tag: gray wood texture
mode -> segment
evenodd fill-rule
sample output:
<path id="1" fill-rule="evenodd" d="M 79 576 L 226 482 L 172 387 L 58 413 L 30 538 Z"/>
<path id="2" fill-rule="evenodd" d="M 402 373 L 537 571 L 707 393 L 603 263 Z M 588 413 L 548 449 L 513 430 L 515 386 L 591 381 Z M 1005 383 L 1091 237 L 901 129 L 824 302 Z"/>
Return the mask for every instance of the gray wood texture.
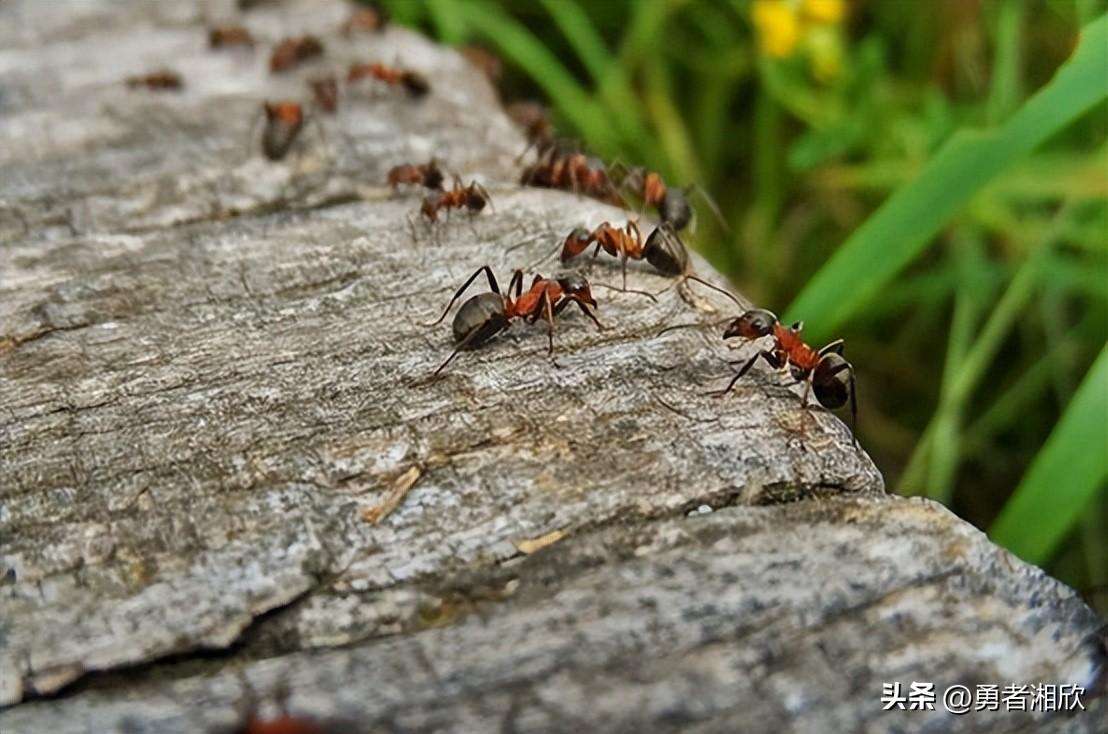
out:
<path id="1" fill-rule="evenodd" d="M 1100 684 L 1106 665 L 1100 619 L 1069 589 L 1009 555 L 937 504 L 885 496 L 881 476 L 837 416 L 800 407 L 800 392 L 759 365 L 726 400 L 704 395 L 728 380 L 727 360 L 754 353 L 724 346 L 719 322 L 739 307 L 701 290 L 692 304 L 673 288 L 652 299 L 595 286 L 603 332 L 571 309 L 557 322 L 557 367 L 547 358 L 545 326 L 517 325 L 485 348 L 462 354 L 439 382 L 424 380 L 452 349 L 449 320 L 429 328 L 459 283 L 485 263 L 506 283 L 515 266 L 550 274 L 561 267 L 552 253 L 573 226 L 625 221 L 628 214 L 572 194 L 516 187 L 522 142 L 485 80 L 459 56 L 401 28 L 346 39 L 336 32 L 348 8 L 332 1 L 267 4 L 240 16 L 231 3 L 0 2 L 0 574 L 0 732 L 193 732 L 234 722 L 245 680 L 262 693 L 288 683 L 297 712 L 353 717 L 367 731 L 1106 731 L 1103 698 L 1072 717 L 1031 712 L 951 716 L 939 711 L 881 712 L 882 682 Z M 322 116 L 283 163 L 262 159 L 254 126 L 263 99 L 308 98 L 304 79 L 357 60 L 399 62 L 429 76 L 433 92 L 420 102 L 369 84 L 349 92 L 337 117 Z M 427 227 L 414 219 L 420 195 L 382 186 L 389 167 L 432 157 L 492 191 L 494 209 Z M 282 36 L 319 33 L 325 57 L 285 76 L 267 72 L 268 48 Z M 208 50 L 206 23 L 243 21 L 261 42 L 254 52 Z M 123 78 L 164 67 L 180 71 L 186 86 L 180 93 L 130 90 Z M 619 284 L 617 265 L 605 257 L 576 266 L 596 284 Z M 629 287 L 658 292 L 672 282 L 632 263 Z M 656 336 L 663 326 L 697 322 L 697 327 Z M 694 257 L 698 274 L 723 284 L 705 263 Z"/>

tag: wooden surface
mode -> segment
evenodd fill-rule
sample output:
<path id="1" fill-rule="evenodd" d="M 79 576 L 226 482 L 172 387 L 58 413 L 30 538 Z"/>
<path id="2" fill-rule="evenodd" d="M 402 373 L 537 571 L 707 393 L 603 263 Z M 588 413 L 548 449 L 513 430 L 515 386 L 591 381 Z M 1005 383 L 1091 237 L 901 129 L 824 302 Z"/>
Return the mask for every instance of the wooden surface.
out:
<path id="1" fill-rule="evenodd" d="M 729 352 L 717 323 L 738 307 L 711 293 L 694 308 L 673 289 L 651 299 L 596 287 L 602 332 L 576 311 L 564 311 L 556 336 L 559 368 L 547 360 L 545 327 L 517 325 L 486 348 L 460 356 L 442 381 L 423 383 L 452 347 L 449 322 L 427 328 L 465 276 L 487 263 L 506 281 L 515 266 L 555 273 L 557 243 L 573 226 L 625 221 L 627 214 L 570 194 L 515 187 L 522 139 L 502 114 L 491 88 L 458 56 L 402 29 L 344 40 L 335 31 L 348 11 L 339 3 L 267 5 L 243 17 L 261 43 L 254 53 L 209 51 L 204 23 L 238 17 L 220 3 L 0 3 L 0 563 L 0 702 L 0 732 L 191 732 L 234 721 L 243 676 L 263 693 L 287 680 L 298 712 L 354 717 L 371 731 L 493 730 L 1104 731 L 1103 699 L 1073 718 L 1032 713 L 950 716 L 938 711 L 880 712 L 881 682 L 994 683 L 1054 681 L 1092 686 L 1107 664 L 1096 617 L 1073 592 L 1004 552 L 937 504 L 885 496 L 879 473 L 835 415 L 800 409 L 799 392 L 759 365 L 725 401 L 703 395 L 727 381 Z M 421 102 L 368 86 L 354 93 L 281 164 L 263 160 L 250 133 L 262 100 L 306 96 L 305 78 L 356 60 L 402 62 L 432 79 L 432 93 Z M 431 157 L 491 190 L 495 209 L 428 228 L 408 224 L 420 199 L 382 187 L 388 167 Z M 272 77 L 266 67 L 268 46 L 292 31 L 320 33 L 327 56 L 288 76 Z M 182 93 L 128 91 L 121 79 L 168 65 L 184 75 Z M 618 268 L 604 258 L 579 266 L 594 283 L 619 283 Z M 633 265 L 630 287 L 659 292 L 670 281 Z M 663 326 L 693 322 L 704 327 L 655 336 Z M 722 282 L 697 258 L 697 272 Z"/>

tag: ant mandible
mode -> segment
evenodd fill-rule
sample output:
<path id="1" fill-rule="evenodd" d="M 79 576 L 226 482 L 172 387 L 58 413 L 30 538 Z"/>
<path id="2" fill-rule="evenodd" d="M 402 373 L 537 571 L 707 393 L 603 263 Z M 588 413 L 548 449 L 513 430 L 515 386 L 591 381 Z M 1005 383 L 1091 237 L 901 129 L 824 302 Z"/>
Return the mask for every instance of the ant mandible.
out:
<path id="1" fill-rule="evenodd" d="M 270 60 L 270 71 L 274 73 L 284 72 L 293 68 L 303 62 L 314 57 L 321 56 L 324 52 L 324 46 L 315 36 L 307 35 L 300 37 L 283 39 L 273 50 Z"/>
<path id="2" fill-rule="evenodd" d="M 401 164 L 390 169 L 387 175 L 388 184 L 394 191 L 402 184 L 418 185 L 433 190 L 441 190 L 444 177 L 436 159 L 432 158 L 427 164 Z"/>
<path id="3" fill-rule="evenodd" d="M 426 78 L 414 71 L 404 70 L 378 63 L 354 63 L 348 68 L 347 82 L 351 83 L 370 78 L 378 80 L 390 86 L 401 86 L 413 97 L 423 97 L 430 89 L 430 85 Z"/>
<path id="4" fill-rule="evenodd" d="M 491 202 L 491 197 L 483 186 L 474 180 L 467 186 L 463 186 L 459 178 L 455 177 L 453 189 L 434 193 L 424 198 L 420 210 L 423 216 L 431 222 L 437 222 L 439 210 L 461 209 L 465 208 L 472 214 L 476 214 L 483 210 L 485 206 Z"/>
<path id="5" fill-rule="evenodd" d="M 762 349 L 744 363 L 724 389 L 713 394 L 720 398 L 730 392 L 738 381 L 749 371 L 758 359 L 762 359 L 776 370 L 788 369 L 795 383 L 804 382 L 805 386 L 801 408 L 807 408 L 810 393 L 814 393 L 817 403 L 830 410 L 840 408 L 850 401 L 851 429 L 853 434 L 857 420 L 856 380 L 854 368 L 843 356 L 843 339 L 837 339 L 817 351 L 801 339 L 802 321 L 789 326 L 783 325 L 773 313 L 764 309 L 748 309 L 728 324 L 723 334 L 723 339 L 738 338 L 748 342 L 769 336 L 773 342 L 770 349 Z M 694 279 L 726 295 L 739 306 L 744 307 L 737 298 L 728 292 L 698 278 Z"/>
<path id="6" fill-rule="evenodd" d="M 581 276 L 570 274 L 553 280 L 536 275 L 528 291 L 523 291 L 523 270 L 515 269 L 506 294 L 502 294 L 491 268 L 486 265 L 475 271 L 457 291 L 440 317 L 428 326 L 437 325 L 445 318 L 454 304 L 482 272 L 486 274 L 490 291 L 472 297 L 463 303 L 456 314 L 452 324 L 453 335 L 457 345 L 451 354 L 435 371 L 431 377 L 437 376 L 462 350 L 476 348 L 484 344 L 509 327 L 513 319 L 528 319 L 532 325 L 541 317 L 548 322 L 548 354 L 553 355 L 554 318 L 571 303 L 575 303 L 600 329 L 604 328 L 590 309 L 598 308 L 587 280 Z"/>

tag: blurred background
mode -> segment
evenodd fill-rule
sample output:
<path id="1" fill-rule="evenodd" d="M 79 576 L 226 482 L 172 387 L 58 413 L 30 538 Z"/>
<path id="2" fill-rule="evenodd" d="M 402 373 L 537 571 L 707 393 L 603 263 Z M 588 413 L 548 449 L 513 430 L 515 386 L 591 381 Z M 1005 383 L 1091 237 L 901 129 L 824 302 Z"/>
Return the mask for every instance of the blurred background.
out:
<path id="1" fill-rule="evenodd" d="M 730 227 L 722 228 L 702 205 L 691 243 L 751 299 L 791 320 L 804 319 L 808 340 L 816 346 L 842 336 L 859 378 L 859 438 L 885 475 L 890 491 L 938 499 L 1007 547 L 1078 589 L 1102 614 L 1108 611 L 1108 213 L 1108 21 L 1105 0 L 937 0 L 931 3 L 902 0 L 542 0 L 383 2 L 394 18 L 451 44 L 488 50 L 498 58 L 497 83 L 505 102 L 539 99 L 551 108 L 557 131 L 608 161 L 647 165 L 673 185 L 698 184 L 718 203 Z"/>

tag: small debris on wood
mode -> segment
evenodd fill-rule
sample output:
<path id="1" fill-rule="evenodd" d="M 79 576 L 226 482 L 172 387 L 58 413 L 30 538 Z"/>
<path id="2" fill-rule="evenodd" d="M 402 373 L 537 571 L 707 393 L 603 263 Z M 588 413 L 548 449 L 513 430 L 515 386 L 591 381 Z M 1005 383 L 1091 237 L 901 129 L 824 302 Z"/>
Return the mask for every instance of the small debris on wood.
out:
<path id="1" fill-rule="evenodd" d="M 523 554 L 530 555 L 563 539 L 567 534 L 565 530 L 556 530 L 544 535 L 531 539 L 513 542 L 517 549 Z"/>
<path id="2" fill-rule="evenodd" d="M 373 507 L 364 509 L 361 514 L 363 520 L 375 525 L 393 512 L 422 475 L 422 468 L 418 465 L 414 465 L 395 481 L 391 490 L 382 503 Z"/>

